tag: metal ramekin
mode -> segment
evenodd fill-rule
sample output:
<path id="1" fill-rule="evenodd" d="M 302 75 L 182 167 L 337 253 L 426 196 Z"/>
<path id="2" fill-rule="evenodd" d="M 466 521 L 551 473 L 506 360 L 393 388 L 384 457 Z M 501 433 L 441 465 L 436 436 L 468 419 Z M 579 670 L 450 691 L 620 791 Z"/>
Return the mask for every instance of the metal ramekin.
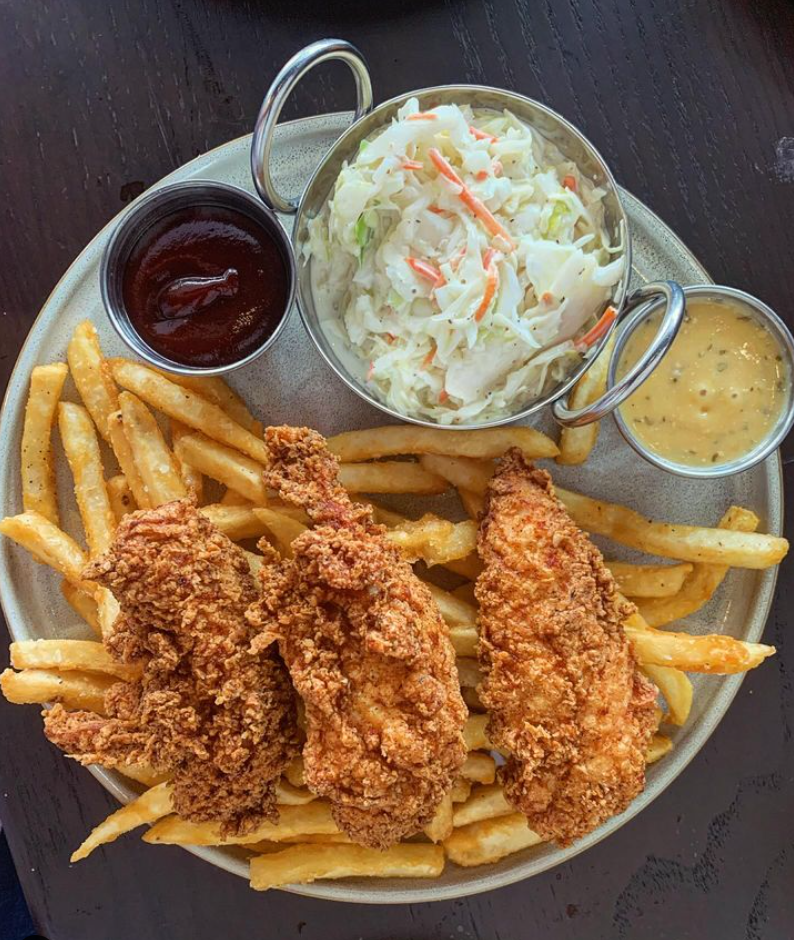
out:
<path id="1" fill-rule="evenodd" d="M 228 373 L 252 362 L 273 345 L 284 327 L 294 300 L 296 287 L 296 265 L 289 237 L 273 212 L 252 195 L 234 186 L 207 180 L 197 180 L 173 184 L 144 195 L 134 202 L 113 231 L 102 256 L 100 267 L 100 288 L 104 307 L 115 330 L 133 352 L 154 366 L 177 374 L 210 376 Z M 287 271 L 288 283 L 287 298 L 281 318 L 275 329 L 258 348 L 240 360 L 217 366 L 193 366 L 171 360 L 147 344 L 132 324 L 124 304 L 122 288 L 124 269 L 134 246 L 153 224 L 178 210 L 198 206 L 220 206 L 243 213 L 263 227 L 277 242 Z"/>
<path id="2" fill-rule="evenodd" d="M 794 424 L 794 340 L 789 330 L 777 314 L 762 301 L 740 290 L 725 286 L 705 284 L 682 288 L 687 300 L 704 300 L 730 303 L 765 326 L 777 340 L 787 368 L 788 378 L 786 385 L 787 400 L 776 423 L 763 441 L 747 454 L 726 463 L 701 467 L 694 467 L 674 462 L 650 450 L 630 430 L 619 408 L 611 412 L 623 437 L 638 454 L 655 466 L 674 474 L 688 478 L 712 479 L 733 475 L 749 469 L 770 456 L 780 445 Z M 660 310 L 660 302 L 653 302 L 650 307 L 636 311 L 628 317 L 618 334 L 614 353 L 609 366 L 608 387 L 615 385 L 622 355 L 630 336 L 644 318 Z"/>
<path id="3" fill-rule="evenodd" d="M 380 104 L 374 110 L 370 77 L 364 58 L 352 45 L 342 40 L 330 39 L 314 43 L 294 55 L 276 76 L 263 102 L 253 133 L 251 156 L 252 177 L 261 198 L 276 212 L 295 215 L 292 240 L 299 254 L 307 238 L 307 222 L 320 213 L 344 163 L 354 157 L 362 140 L 389 123 L 409 97 L 417 97 L 423 111 L 445 103 L 467 104 L 477 108 L 508 109 L 539 132 L 579 167 L 583 174 L 606 191 L 604 199 L 606 227 L 614 243 L 624 244 L 625 271 L 609 302 L 624 317 L 631 269 L 631 245 L 627 217 L 615 182 L 601 155 L 578 130 L 549 108 L 522 95 L 486 86 L 450 85 L 412 91 Z M 333 59 L 344 61 L 353 71 L 357 93 L 357 105 L 353 125 L 329 148 L 299 199 L 283 197 L 275 187 L 269 165 L 273 135 L 282 107 L 299 80 L 315 65 Z M 297 297 L 299 311 L 305 328 L 328 365 L 350 389 L 374 407 L 398 419 L 420 425 L 454 430 L 490 427 L 524 419 L 556 401 L 555 416 L 560 423 L 582 425 L 601 415 L 596 407 L 577 412 L 572 421 L 562 401 L 608 341 L 611 329 L 589 356 L 556 387 L 542 397 L 522 404 L 516 411 L 501 418 L 465 424 L 440 425 L 433 421 L 396 411 L 372 394 L 365 381 L 366 364 L 345 362 L 321 323 L 312 297 L 310 263 L 300 263 L 298 272 Z M 683 317 L 683 299 L 676 285 L 646 285 L 646 293 L 662 294 L 668 303 L 675 301 L 674 317 Z M 612 408 L 632 389 L 628 382 L 620 394 L 613 392 Z M 657 340 L 662 353 L 666 348 L 664 336 Z M 601 314 L 604 308 L 592 311 L 594 316 Z"/>

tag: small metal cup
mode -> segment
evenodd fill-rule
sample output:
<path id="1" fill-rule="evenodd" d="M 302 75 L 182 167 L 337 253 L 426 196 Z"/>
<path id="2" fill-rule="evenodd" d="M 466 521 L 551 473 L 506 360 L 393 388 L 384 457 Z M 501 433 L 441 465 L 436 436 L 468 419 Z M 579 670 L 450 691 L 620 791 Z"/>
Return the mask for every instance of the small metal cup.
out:
<path id="1" fill-rule="evenodd" d="M 104 307 L 115 330 L 133 352 L 154 366 L 177 374 L 210 376 L 228 373 L 252 362 L 273 345 L 284 327 L 294 300 L 296 287 L 296 266 L 290 239 L 273 212 L 254 196 L 236 187 L 208 180 L 197 180 L 170 185 L 145 195 L 135 201 L 114 230 L 104 251 L 100 267 L 100 287 Z M 281 318 L 274 330 L 258 348 L 239 360 L 219 366 L 193 366 L 171 360 L 147 344 L 132 324 L 124 303 L 122 287 L 124 271 L 133 247 L 152 225 L 178 210 L 199 206 L 219 206 L 243 213 L 259 224 L 277 242 L 287 271 L 288 285 L 287 298 Z"/>
<path id="2" fill-rule="evenodd" d="M 769 330 L 778 343 L 787 368 L 788 378 L 786 385 L 787 400 L 776 423 L 765 438 L 750 453 L 721 464 L 697 467 L 677 463 L 662 456 L 646 447 L 631 431 L 619 408 L 615 408 L 612 414 L 623 437 L 637 453 L 653 465 L 676 475 L 692 478 L 711 479 L 729 476 L 749 469 L 765 459 L 778 448 L 794 424 L 794 339 L 786 326 L 774 311 L 760 300 L 740 290 L 725 286 L 705 284 L 686 287 L 682 289 L 687 301 L 700 300 L 729 303 L 733 306 L 741 308 L 742 313 L 751 316 Z M 642 321 L 660 310 L 662 305 L 658 301 L 631 313 L 618 335 L 614 351 L 609 367 L 608 388 L 612 389 L 621 383 L 617 378 L 622 356 L 629 338 Z M 649 370 L 635 387 L 651 374 Z"/>

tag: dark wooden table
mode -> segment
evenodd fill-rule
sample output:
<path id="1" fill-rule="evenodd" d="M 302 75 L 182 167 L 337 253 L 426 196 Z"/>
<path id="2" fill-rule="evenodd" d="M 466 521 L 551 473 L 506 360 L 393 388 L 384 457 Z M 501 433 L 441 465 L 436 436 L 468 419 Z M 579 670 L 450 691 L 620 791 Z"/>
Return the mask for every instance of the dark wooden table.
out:
<path id="1" fill-rule="evenodd" d="M 69 0 L 0 0 L 0 163 L 3 183 L 0 282 L 0 367 L 4 384 L 35 314 L 58 278 L 87 241 L 122 205 L 183 161 L 249 130 L 264 91 L 278 66 L 296 49 L 314 39 L 334 34 L 355 41 L 369 58 L 379 99 L 419 86 L 458 81 L 506 86 L 544 101 L 575 122 L 601 150 L 621 182 L 659 213 L 699 256 L 715 278 L 760 294 L 794 325 L 794 234 L 794 6 L 784 0 L 416 0 Z M 775 940 L 794 936 L 794 822 L 792 561 L 785 563 L 767 636 L 780 650 L 775 662 L 749 676 L 728 715 L 700 755 L 656 803 L 604 843 L 555 871 L 495 893 L 452 903 L 386 908 L 335 905 L 278 893 L 255 895 L 241 882 L 175 849 L 150 847 L 130 838 L 72 868 L 67 853 L 114 805 L 98 784 L 45 743 L 36 710 L 1 705 L 0 813 L 37 926 L 51 940 L 267 938 L 313 940 L 437 940 L 475 938 Z M 287 117 L 348 108 L 353 85 L 342 68 L 329 67 L 312 76 L 295 95 Z"/>

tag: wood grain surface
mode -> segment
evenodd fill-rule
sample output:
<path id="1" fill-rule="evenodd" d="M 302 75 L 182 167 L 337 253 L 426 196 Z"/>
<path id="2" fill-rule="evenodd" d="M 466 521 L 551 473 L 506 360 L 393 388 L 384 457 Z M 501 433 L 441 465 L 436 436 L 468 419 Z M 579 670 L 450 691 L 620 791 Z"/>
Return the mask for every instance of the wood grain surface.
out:
<path id="1" fill-rule="evenodd" d="M 0 0 L 0 154 L 2 245 L 0 272 L 0 376 L 4 385 L 37 310 L 76 253 L 118 209 L 167 172 L 199 153 L 249 131 L 268 82 L 287 56 L 311 40 L 334 34 L 357 43 L 370 61 L 377 99 L 444 81 L 499 85 L 539 98 L 569 118 L 598 146 L 622 183 L 661 215 L 699 256 L 714 278 L 759 294 L 794 325 L 794 235 L 794 5 L 783 0 L 354 0 Z M 114 805 L 99 784 L 45 743 L 36 709 L 0 705 L 0 813 L 39 931 L 50 940 L 198 940 L 266 938 L 313 940 L 578 940 L 598 938 L 642 940 L 776 940 L 794 936 L 794 765 L 791 736 L 794 709 L 794 597 L 791 559 L 785 563 L 767 637 L 780 651 L 773 663 L 749 676 L 726 718 L 695 761 L 652 806 L 606 841 L 557 870 L 498 892 L 455 902 L 391 908 L 342 906 L 279 893 L 255 896 L 244 883 L 174 848 L 150 847 L 129 838 L 73 867 L 67 854 Z M 300 85 L 285 118 L 351 107 L 353 83 L 342 67 L 327 66 Z"/>

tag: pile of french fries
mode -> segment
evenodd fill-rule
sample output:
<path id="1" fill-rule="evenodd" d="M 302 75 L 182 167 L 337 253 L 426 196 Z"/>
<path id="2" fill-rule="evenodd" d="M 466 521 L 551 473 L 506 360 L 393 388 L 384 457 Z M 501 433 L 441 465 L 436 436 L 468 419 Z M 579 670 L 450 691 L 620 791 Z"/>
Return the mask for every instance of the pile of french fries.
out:
<path id="1" fill-rule="evenodd" d="M 0 531 L 58 573 L 66 602 L 96 635 L 96 639 L 49 639 L 11 643 L 11 668 L 0 676 L 3 695 L 14 703 L 61 703 L 67 708 L 104 713 L 104 693 L 113 682 L 135 678 L 136 668 L 111 658 L 101 642 L 119 611 L 109 592 L 81 578 L 86 562 L 108 548 L 119 520 L 129 512 L 189 496 L 228 538 L 242 543 L 265 536 L 287 557 L 293 540 L 311 523 L 302 511 L 281 503 L 266 487 L 262 473 L 269 460 L 261 424 L 223 380 L 166 375 L 129 360 L 104 358 L 91 322 L 78 325 L 68 347 L 67 362 L 38 366 L 32 372 L 22 440 L 22 513 L 0 521 Z M 439 876 L 447 859 L 463 867 L 493 863 L 540 841 L 507 802 L 495 776 L 501 758 L 487 739 L 487 717 L 478 698 L 477 611 L 472 587 L 481 567 L 476 551 L 477 518 L 496 459 L 512 446 L 534 459 L 562 457 L 555 442 L 526 426 L 454 433 L 400 425 L 342 433 L 328 441 L 341 463 L 341 481 L 354 494 L 440 494 L 454 487 L 471 519 L 456 523 L 430 512 L 413 521 L 374 503 L 374 516 L 426 579 L 432 566 L 444 566 L 462 582 L 452 591 L 430 584 L 457 654 L 461 685 L 470 713 L 465 732 L 469 753 L 460 776 L 422 836 L 380 852 L 355 845 L 337 828 L 328 805 L 305 787 L 301 759 L 294 761 L 278 785 L 279 823 L 265 823 L 244 837 L 223 839 L 217 825 L 188 822 L 173 812 L 169 781 L 149 767 L 128 765 L 122 773 L 144 788 L 140 796 L 102 822 L 72 856 L 73 862 L 140 825 L 149 825 L 144 842 L 186 845 L 242 845 L 251 855 L 251 886 L 260 890 L 291 883 L 355 876 L 430 878 Z M 624 626 L 642 669 L 659 688 L 665 703 L 659 725 L 680 726 L 688 719 L 693 688 L 685 672 L 730 673 L 751 669 L 775 649 L 726 637 L 657 629 L 698 610 L 712 597 L 730 566 L 761 568 L 778 563 L 788 550 L 786 540 L 757 533 L 758 519 L 751 511 L 731 506 L 715 529 L 653 522 L 627 508 L 563 490 L 557 492 L 582 529 L 663 558 L 676 559 L 673 564 L 608 562 L 622 592 L 638 606 Z M 83 531 L 82 545 L 61 528 L 50 433 L 56 422 L 72 474 Z M 674 746 L 670 736 L 660 731 L 652 741 L 647 761 L 659 760 Z M 579 441 L 566 455 L 564 434 L 562 459 L 576 463 L 588 445 Z M 61 398 L 70 374 L 82 405 Z M 243 544 L 254 573 L 263 562 L 250 543 Z"/>

